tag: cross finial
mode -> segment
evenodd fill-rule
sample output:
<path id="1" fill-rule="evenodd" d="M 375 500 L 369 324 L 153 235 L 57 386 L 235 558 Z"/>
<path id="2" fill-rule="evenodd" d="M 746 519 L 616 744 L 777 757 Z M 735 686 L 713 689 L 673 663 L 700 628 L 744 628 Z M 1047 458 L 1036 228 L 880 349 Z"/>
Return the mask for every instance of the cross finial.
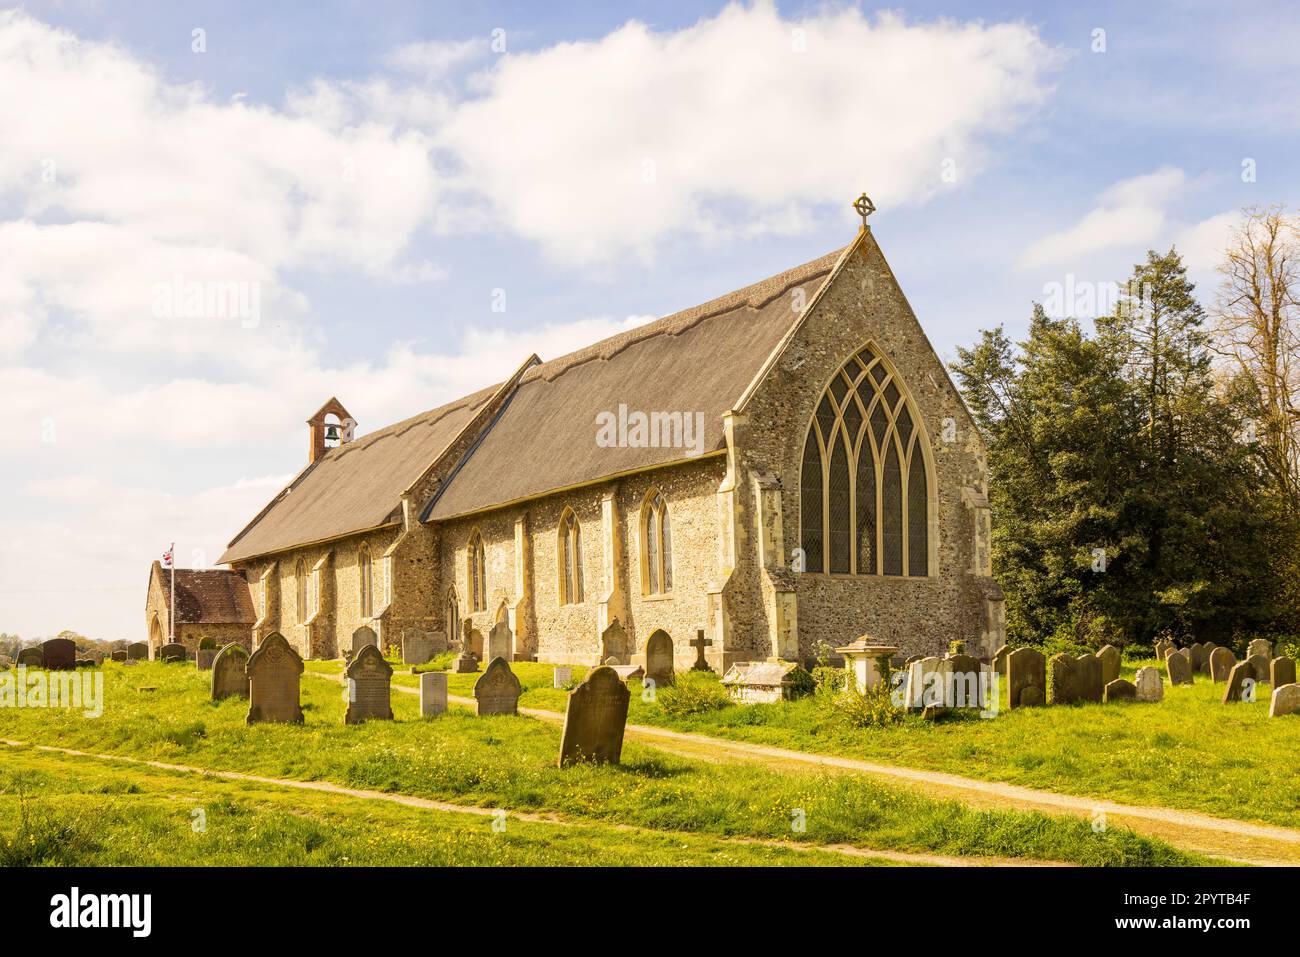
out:
<path id="1" fill-rule="evenodd" d="M 867 195 L 864 193 L 852 204 L 854 209 L 858 212 L 862 219 L 864 230 L 867 225 L 867 219 L 872 213 L 876 211 L 876 207 Z"/>

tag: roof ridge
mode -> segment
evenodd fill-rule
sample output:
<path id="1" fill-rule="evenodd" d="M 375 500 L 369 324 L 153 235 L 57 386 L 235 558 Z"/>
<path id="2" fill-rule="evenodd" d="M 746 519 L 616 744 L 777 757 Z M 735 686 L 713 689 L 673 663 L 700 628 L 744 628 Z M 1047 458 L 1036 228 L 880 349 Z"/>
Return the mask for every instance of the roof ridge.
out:
<path id="1" fill-rule="evenodd" d="M 567 372 L 591 361 L 612 359 L 630 347 L 660 335 L 677 336 L 689 331 L 704 321 L 744 307 L 760 310 L 793 287 L 830 272 L 847 246 L 725 294 L 614 335 L 543 363 L 521 377 L 520 385 L 541 378 L 551 383 Z M 601 349 L 619 340 L 618 346 L 611 351 Z M 771 293 L 765 296 L 755 295 L 769 288 Z M 556 367 L 553 373 L 547 373 L 547 368 Z"/>

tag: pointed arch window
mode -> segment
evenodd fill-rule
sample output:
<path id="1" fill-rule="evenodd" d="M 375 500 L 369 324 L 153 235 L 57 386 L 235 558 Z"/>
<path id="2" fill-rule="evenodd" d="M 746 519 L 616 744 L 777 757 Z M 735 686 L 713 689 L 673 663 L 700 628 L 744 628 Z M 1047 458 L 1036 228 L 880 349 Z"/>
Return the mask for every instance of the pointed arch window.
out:
<path id="1" fill-rule="evenodd" d="M 306 568 L 304 559 L 300 557 L 296 562 L 295 570 L 296 613 L 298 622 L 305 622 L 308 616 L 308 585 Z"/>
<path id="2" fill-rule="evenodd" d="M 661 492 L 652 489 L 643 503 L 640 530 L 641 552 L 642 590 L 644 595 L 665 595 L 672 592 L 672 542 L 668 506 Z"/>
<path id="3" fill-rule="evenodd" d="M 583 591 L 580 526 L 572 510 L 566 508 L 561 518 L 558 530 L 557 553 L 557 564 L 560 572 L 559 591 L 561 604 L 575 604 L 583 602 Z"/>
<path id="4" fill-rule="evenodd" d="M 486 611 L 485 550 L 481 534 L 476 530 L 471 537 L 467 553 L 467 582 L 469 586 L 471 611 L 476 612 Z"/>
<path id="5" fill-rule="evenodd" d="M 460 642 L 461 626 L 458 599 L 454 587 L 450 587 L 447 592 L 445 613 L 446 617 L 446 629 L 449 642 Z"/>
<path id="6" fill-rule="evenodd" d="M 802 459 L 800 488 L 801 540 L 807 571 L 818 573 L 924 577 L 930 573 L 932 491 L 928 463 L 928 445 L 918 418 L 892 369 L 870 344 L 854 356 L 834 376 L 820 400 L 808 430 Z"/>
<path id="7" fill-rule="evenodd" d="M 363 543 L 358 550 L 359 609 L 361 618 L 370 618 L 373 614 L 373 563 L 371 554 L 368 544 Z"/>

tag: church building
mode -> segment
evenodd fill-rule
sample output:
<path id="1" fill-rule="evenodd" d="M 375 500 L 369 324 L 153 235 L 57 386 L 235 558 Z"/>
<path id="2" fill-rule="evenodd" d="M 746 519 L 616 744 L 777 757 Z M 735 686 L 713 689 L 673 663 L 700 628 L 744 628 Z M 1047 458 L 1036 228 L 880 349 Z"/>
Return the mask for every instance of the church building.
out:
<path id="1" fill-rule="evenodd" d="M 704 631 L 707 661 L 719 672 L 736 661 L 776 658 L 805 661 L 866 635 L 909 654 L 940 654 L 959 639 L 975 654 L 989 654 L 1004 641 L 1002 595 L 992 578 L 985 449 L 961 398 L 900 288 L 868 226 L 846 247 L 717 299 L 547 361 L 530 355 L 507 380 L 396 424 L 354 437 L 355 422 L 336 398 L 309 419 L 309 459 L 302 471 L 233 538 L 220 561 L 251 599 L 250 644 L 279 631 L 306 657 L 330 658 L 352 649 L 354 633 L 367 627 L 385 647 L 412 630 L 478 652 L 495 622 L 510 624 L 514 659 L 583 664 L 639 661 L 653 632 L 671 636 L 679 668 L 696 660 L 696 632 Z"/>

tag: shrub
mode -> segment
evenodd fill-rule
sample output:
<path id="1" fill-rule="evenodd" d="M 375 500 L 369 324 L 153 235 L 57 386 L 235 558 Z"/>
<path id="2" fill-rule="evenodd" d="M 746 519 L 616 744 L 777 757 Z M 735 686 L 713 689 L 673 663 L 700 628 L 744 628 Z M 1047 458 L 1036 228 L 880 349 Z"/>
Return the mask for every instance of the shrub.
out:
<path id="1" fill-rule="evenodd" d="M 732 702 L 724 687 L 720 683 L 716 675 L 705 672 L 686 672 L 677 675 L 672 685 L 657 689 L 657 700 L 666 713 L 674 715 L 695 715 L 723 709 L 730 706 Z"/>
<path id="2" fill-rule="evenodd" d="M 817 685 L 813 675 L 803 668 L 797 667 L 789 672 L 787 676 L 789 683 L 786 687 L 785 692 L 786 697 L 791 700 L 808 696 L 816 691 Z"/>
<path id="3" fill-rule="evenodd" d="M 427 662 L 413 667 L 411 672 L 417 674 L 426 672 L 445 671 L 450 669 L 456 656 L 455 652 L 448 651 L 437 655 Z"/>
<path id="4" fill-rule="evenodd" d="M 815 667 L 812 674 L 817 695 L 833 695 L 842 691 L 847 687 L 848 671 L 843 668 L 836 668 L 825 666 Z"/>
<path id="5" fill-rule="evenodd" d="M 901 721 L 904 712 L 893 703 L 890 683 L 886 681 L 869 690 L 863 691 L 854 686 L 849 686 L 841 693 L 824 695 L 821 700 L 835 718 L 849 728 L 857 729 L 883 727 Z"/>

